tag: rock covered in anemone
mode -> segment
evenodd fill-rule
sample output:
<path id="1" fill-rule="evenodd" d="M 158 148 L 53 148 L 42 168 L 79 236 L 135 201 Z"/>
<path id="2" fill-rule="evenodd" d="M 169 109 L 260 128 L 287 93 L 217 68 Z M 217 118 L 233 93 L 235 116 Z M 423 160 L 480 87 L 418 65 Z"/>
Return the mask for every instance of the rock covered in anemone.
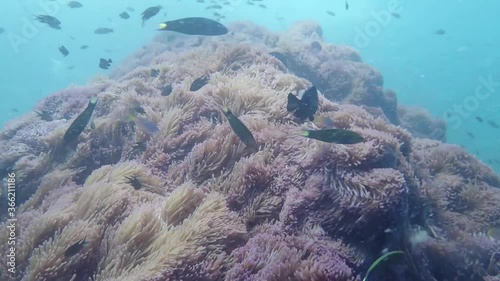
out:
<path id="1" fill-rule="evenodd" d="M 485 235 L 487 228 L 500 225 L 500 180 L 492 170 L 458 147 L 419 137 L 427 135 L 399 127 L 395 94 L 384 90 L 380 73 L 362 62 L 358 54 L 350 48 L 328 44 L 321 39 L 321 29 L 313 23 L 301 23 L 281 35 L 250 24 L 234 24 L 228 36 L 211 39 L 163 34 L 116 69 L 110 79 L 101 78 L 86 86 L 76 86 L 60 91 L 40 102 L 35 109 L 51 113 L 52 121 L 40 120 L 34 112 L 11 122 L 0 132 L 0 173 L 15 172 L 18 180 L 18 232 L 16 280 L 361 280 L 373 261 L 387 250 L 403 250 L 407 255 L 405 261 L 371 275 L 371 280 L 478 280 L 498 277 L 498 271 L 490 270 L 491 256 L 500 251 L 500 242 Z M 286 110 L 287 94 L 310 88 L 314 83 L 320 92 L 318 117 L 329 117 L 337 128 L 352 130 L 362 135 L 366 142 L 346 146 L 325 143 L 304 138 L 297 132 L 314 125 L 298 120 Z M 95 128 L 86 128 L 75 148 L 60 150 L 60 142 L 72 119 L 82 111 L 91 96 L 97 96 L 99 101 L 92 117 Z M 221 110 L 225 105 L 248 126 L 261 148 L 250 154 L 232 131 Z M 158 132 L 148 136 L 129 121 L 130 107 L 143 108 L 145 118 L 157 124 Z M 7 256 L 0 256 L 0 280 L 14 277 L 7 270 Z M 195 92 L 189 90 L 193 81 L 202 76 L 209 76 L 208 83 Z M 83 239 L 85 243 L 81 250 L 69 258 L 65 254 L 67 248 Z M 0 249 L 7 252 L 7 232 L 0 232 Z M 274 51 L 284 54 L 284 62 L 269 54 Z M 171 85 L 171 93 L 164 97 L 161 90 Z M 151 76 L 151 69 L 159 69 L 159 75 Z"/>

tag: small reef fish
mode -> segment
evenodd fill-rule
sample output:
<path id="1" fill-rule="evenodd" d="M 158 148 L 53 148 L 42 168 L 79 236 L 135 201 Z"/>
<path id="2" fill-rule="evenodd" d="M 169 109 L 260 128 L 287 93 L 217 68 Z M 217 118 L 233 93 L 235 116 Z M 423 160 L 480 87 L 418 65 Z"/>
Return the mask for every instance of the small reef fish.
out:
<path id="1" fill-rule="evenodd" d="M 60 25 L 61 23 L 57 18 L 47 15 L 35 15 L 35 19 L 42 23 L 44 23 L 48 25 L 52 28 L 57 29 L 61 29 Z"/>
<path id="2" fill-rule="evenodd" d="M 87 49 L 88 47 L 88 45 L 83 45 L 79 48 L 82 49 Z"/>
<path id="3" fill-rule="evenodd" d="M 141 13 L 142 17 L 142 26 L 144 27 L 146 21 L 154 16 L 158 14 L 158 13 L 162 8 L 162 6 L 154 6 L 148 8 Z"/>
<path id="4" fill-rule="evenodd" d="M 134 153 L 137 152 L 144 152 L 146 150 L 147 146 L 147 145 L 146 141 L 139 141 L 141 142 L 137 142 L 132 145 L 132 150 Z"/>
<path id="5" fill-rule="evenodd" d="M 41 120 L 51 122 L 49 121 L 53 121 L 53 118 L 49 112 L 44 110 L 38 111 L 34 110 L 35 113 L 39 116 Z"/>
<path id="6" fill-rule="evenodd" d="M 142 188 L 142 184 L 137 176 L 126 176 L 125 178 L 127 179 L 127 183 L 131 185 L 135 190 L 138 190 Z"/>
<path id="7" fill-rule="evenodd" d="M 125 11 L 119 14 L 120 18 L 125 19 L 131 18 L 130 17 L 130 15 Z"/>
<path id="8" fill-rule="evenodd" d="M 99 67 L 103 69 L 109 69 L 110 65 L 112 62 L 112 60 L 111 59 L 105 60 L 107 59 L 100 58 Z"/>
<path id="9" fill-rule="evenodd" d="M 354 144 L 359 143 L 364 141 L 363 137 L 359 134 L 355 132 L 349 130 L 339 129 L 324 129 L 322 130 L 307 130 L 303 131 L 303 136 L 309 138 L 315 139 L 321 141 L 330 143 L 343 144 Z"/>
<path id="10" fill-rule="evenodd" d="M 222 9 L 222 6 L 215 4 L 216 5 L 211 5 L 206 7 L 206 9 Z"/>
<path id="11" fill-rule="evenodd" d="M 326 11 L 327 14 L 331 16 L 336 16 L 336 14 L 334 12 L 330 11 Z"/>
<path id="12" fill-rule="evenodd" d="M 97 29 L 93 32 L 96 34 L 105 34 L 112 33 L 114 30 L 110 28 L 108 28 L 102 27 Z"/>
<path id="13" fill-rule="evenodd" d="M 70 1 L 68 4 L 69 7 L 72 8 L 81 8 L 83 6 L 80 2 L 76 1 Z"/>
<path id="14" fill-rule="evenodd" d="M 439 29 L 435 31 L 434 34 L 439 35 L 443 35 L 447 32 L 446 31 L 442 29 Z"/>
<path id="15" fill-rule="evenodd" d="M 67 144 L 71 143 L 77 140 L 77 139 L 89 122 L 97 103 L 97 98 L 92 97 L 90 100 L 88 105 L 84 111 L 79 115 L 76 118 L 71 124 L 65 133 L 63 139 L 63 143 Z"/>
<path id="16" fill-rule="evenodd" d="M 294 116 L 302 120 L 309 118 L 310 122 L 314 120 L 314 115 L 318 108 L 318 94 L 315 86 L 314 85 L 303 94 L 301 101 L 294 94 L 290 93 L 288 95 L 287 112 L 293 112 Z"/>
<path id="17" fill-rule="evenodd" d="M 131 112 L 137 113 L 139 114 L 143 114 L 143 115 L 147 113 L 145 112 L 144 108 L 139 105 L 136 105 L 138 106 L 133 106 L 135 107 L 131 108 Z"/>
<path id="18" fill-rule="evenodd" d="M 372 264 L 367 271 L 367 272 L 363 280 L 364 281 L 368 280 L 369 275 L 380 263 L 385 261 L 390 257 L 395 256 L 404 255 L 406 254 L 402 251 L 392 251 L 383 255 L 373 262 Z"/>
<path id="19" fill-rule="evenodd" d="M 138 129 L 139 129 L 143 132 L 148 135 L 152 135 L 156 134 L 159 130 L 156 124 L 148 119 L 130 114 L 129 117 L 134 122 Z"/>
<path id="20" fill-rule="evenodd" d="M 58 48 L 62 55 L 65 57 L 69 54 L 69 51 L 64 47 L 66 46 L 61 46 Z"/>
<path id="21" fill-rule="evenodd" d="M 399 13 L 391 13 L 391 15 L 395 18 L 400 19 L 401 17 Z"/>
<path id="22" fill-rule="evenodd" d="M 218 22 L 211 19 L 200 17 L 191 17 L 189 18 L 184 18 L 176 20 L 160 23 L 158 30 L 167 31 L 172 31 L 184 34 L 191 35 L 199 35 L 214 36 L 227 34 L 228 30 L 225 26 Z"/>
<path id="23" fill-rule="evenodd" d="M 288 68 L 287 63 L 288 60 L 287 60 L 286 56 L 282 53 L 275 51 L 271 52 L 268 53 L 268 54 L 274 57 L 279 60 L 279 61 L 283 63 L 284 66 Z"/>
<path id="24" fill-rule="evenodd" d="M 349 5 L 347 1 L 345 1 L 345 9 L 348 10 L 349 9 Z"/>
<path id="25" fill-rule="evenodd" d="M 190 91 L 197 91 L 207 84 L 208 84 L 209 78 L 209 77 L 205 75 L 205 76 L 200 77 L 194 80 L 191 85 L 190 87 Z"/>
<path id="26" fill-rule="evenodd" d="M 493 128 L 497 128 L 496 129 L 500 128 L 497 123 L 491 120 L 487 120 L 487 124 Z"/>
<path id="27" fill-rule="evenodd" d="M 151 77 L 158 77 L 160 73 L 160 70 L 158 69 L 151 69 Z"/>
<path id="28" fill-rule="evenodd" d="M 483 123 L 483 121 L 484 121 L 481 117 L 477 116 L 474 118 L 481 123 Z"/>
<path id="29" fill-rule="evenodd" d="M 257 150 L 259 149 L 259 147 L 250 131 L 241 120 L 240 120 L 235 116 L 233 114 L 228 107 L 224 107 L 222 110 L 234 132 L 246 146 Z"/>
<path id="30" fill-rule="evenodd" d="M 72 245 L 66 249 L 65 254 L 64 254 L 66 258 L 68 258 L 75 255 L 76 254 L 82 249 L 86 243 L 85 238 L 81 240 Z"/>
<path id="31" fill-rule="evenodd" d="M 475 136 L 470 132 L 466 132 L 466 133 L 470 138 L 475 139 Z"/>
<path id="32" fill-rule="evenodd" d="M 132 7 L 127 7 L 126 10 L 130 12 L 134 12 L 136 10 Z"/>
<path id="33" fill-rule="evenodd" d="M 162 96 L 169 96 L 172 92 L 173 88 L 171 84 L 169 84 L 162 88 L 161 93 Z"/>

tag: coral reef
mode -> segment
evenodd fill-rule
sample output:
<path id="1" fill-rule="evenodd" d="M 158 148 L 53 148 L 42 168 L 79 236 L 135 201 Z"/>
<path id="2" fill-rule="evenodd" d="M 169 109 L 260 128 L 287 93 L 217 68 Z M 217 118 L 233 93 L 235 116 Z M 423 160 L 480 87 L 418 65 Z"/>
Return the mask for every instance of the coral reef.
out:
<path id="1" fill-rule="evenodd" d="M 369 280 L 497 280 L 500 242 L 486 235 L 488 227 L 500 227 L 500 178 L 489 168 L 459 147 L 443 143 L 445 126 L 421 113 L 412 113 L 397 104 L 396 93 L 383 87 L 382 74 L 362 62 L 358 54 L 349 47 L 331 45 L 322 40 L 321 29 L 316 23 L 297 23 L 285 33 L 274 33 L 249 23 L 234 23 L 228 36 L 209 38 L 163 34 L 128 59 L 107 78 L 100 78 L 85 86 L 68 88 L 41 101 L 36 108 L 51 113 L 53 121 L 42 121 L 33 113 L 12 121 L 0 132 L 0 174 L 16 173 L 17 215 L 16 274 L 8 272 L 8 256 L 0 256 L 0 280 L 194 280 L 313 280 L 360 281 L 374 260 L 386 251 L 403 250 L 405 259 L 372 272 Z M 350 145 L 337 145 L 304 138 L 298 132 L 315 124 L 298 120 L 286 110 L 287 94 L 306 89 L 315 84 L 320 92 L 317 117 L 329 117 L 336 128 L 352 130 L 362 135 L 366 142 Z M 81 134 L 75 148 L 61 145 L 62 136 L 74 117 L 84 108 L 91 96 L 99 98 L 90 126 Z M 249 151 L 232 131 L 221 109 L 225 105 L 251 129 L 260 151 Z M 127 119 L 131 107 L 143 108 L 146 118 L 158 125 L 159 132 L 148 136 Z M 209 83 L 195 92 L 189 90 L 191 83 L 206 74 Z M 72 256 L 67 256 L 66 249 L 84 239 L 83 248 Z M 7 253 L 8 231 L 0 233 L 0 250 Z M 2 228 L 6 228 L 6 206 L 1 206 Z M 161 89 L 171 84 L 172 93 L 164 97 Z M 283 62 L 269 53 L 274 51 L 284 54 Z M 160 76 L 151 77 L 150 68 L 160 69 Z M 5 180 L 1 196 L 5 196 Z"/>

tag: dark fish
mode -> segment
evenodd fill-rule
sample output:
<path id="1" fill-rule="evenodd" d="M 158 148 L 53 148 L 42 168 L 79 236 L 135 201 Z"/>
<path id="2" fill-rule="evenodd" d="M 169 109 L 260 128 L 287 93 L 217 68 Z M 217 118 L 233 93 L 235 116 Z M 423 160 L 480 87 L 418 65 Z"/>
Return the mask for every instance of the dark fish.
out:
<path id="1" fill-rule="evenodd" d="M 498 128 L 496 129 L 500 128 L 497 123 L 491 120 L 487 120 L 487 124 L 494 128 Z"/>
<path id="2" fill-rule="evenodd" d="M 219 5 L 209 5 L 211 6 L 207 6 L 206 9 L 221 9 L 223 8 Z"/>
<path id="3" fill-rule="evenodd" d="M 326 13 L 331 16 L 336 16 L 336 14 L 335 13 L 331 11 L 327 11 Z"/>
<path id="4" fill-rule="evenodd" d="M 169 96 L 172 92 L 173 89 L 171 84 L 170 84 L 166 86 L 161 90 L 161 95 L 164 96 Z"/>
<path id="5" fill-rule="evenodd" d="M 68 4 L 69 7 L 72 8 L 81 8 L 83 6 L 80 2 L 74 1 L 70 1 Z"/>
<path id="6" fill-rule="evenodd" d="M 83 45 L 79 48 L 82 49 L 86 49 L 89 47 L 87 45 Z"/>
<path id="7" fill-rule="evenodd" d="M 49 112 L 44 110 L 38 111 L 34 110 L 34 112 L 42 119 L 40 120 L 51 122 L 49 121 L 53 121 L 53 118 Z"/>
<path id="8" fill-rule="evenodd" d="M 130 12 L 134 12 L 136 10 L 132 7 L 127 7 L 126 10 Z"/>
<path id="9" fill-rule="evenodd" d="M 162 6 L 155 6 L 147 8 L 144 12 L 141 13 L 142 17 L 142 26 L 144 26 L 145 22 L 152 17 L 158 14 L 158 13 L 162 8 Z"/>
<path id="10" fill-rule="evenodd" d="M 5 31 L 6 30 L 2 27 L 0 27 L 0 34 L 4 33 Z"/>
<path id="11" fill-rule="evenodd" d="M 321 44 L 317 41 L 313 41 L 311 44 L 311 49 L 316 52 L 318 52 L 322 50 L 322 48 Z"/>
<path id="12" fill-rule="evenodd" d="M 258 7 L 265 9 L 267 8 L 267 6 L 263 4 L 259 4 Z"/>
<path id="13" fill-rule="evenodd" d="M 97 103 L 97 98 L 91 98 L 87 107 L 81 114 L 76 117 L 76 118 L 71 124 L 65 133 L 62 141 L 66 144 L 76 141 L 78 137 L 83 131 L 86 126 L 90 120 Z"/>
<path id="14" fill-rule="evenodd" d="M 105 34 L 112 33 L 113 31 L 113 29 L 109 28 L 102 27 L 97 29 L 93 32 L 96 34 Z"/>
<path id="15" fill-rule="evenodd" d="M 145 110 L 144 109 L 144 108 L 139 105 L 138 105 L 136 106 L 135 106 L 131 109 L 133 113 L 134 112 L 140 114 L 146 114 Z"/>
<path id="16" fill-rule="evenodd" d="M 348 10 L 349 9 L 349 5 L 347 1 L 345 1 L 345 9 Z"/>
<path id="17" fill-rule="evenodd" d="M 47 15 L 35 15 L 35 19 L 42 23 L 44 23 L 48 25 L 52 28 L 57 29 L 61 29 L 60 25 L 61 23 L 57 18 Z"/>
<path id="18" fill-rule="evenodd" d="M 126 19 L 130 18 L 130 15 L 125 11 L 119 14 L 119 15 L 122 19 Z"/>
<path id="19" fill-rule="evenodd" d="M 191 86 L 190 87 L 190 91 L 196 91 L 200 89 L 207 84 L 208 84 L 209 78 L 208 76 L 203 76 L 199 78 L 198 78 L 192 82 Z"/>
<path id="20" fill-rule="evenodd" d="M 131 185 L 135 190 L 138 190 L 142 188 L 142 184 L 137 176 L 125 176 L 126 180 L 127 178 L 127 183 Z"/>
<path id="21" fill-rule="evenodd" d="M 61 53 L 64 57 L 68 55 L 69 53 L 69 51 L 64 47 L 66 46 L 61 46 L 58 48 Z"/>
<path id="22" fill-rule="evenodd" d="M 396 13 L 391 13 L 392 16 L 398 19 L 401 18 L 400 14 Z"/>
<path id="23" fill-rule="evenodd" d="M 85 238 L 81 240 L 72 245 L 66 249 L 65 254 L 64 254 L 66 258 L 68 258 L 75 255 L 76 254 L 83 248 L 86 242 L 85 243 Z"/>
<path id="24" fill-rule="evenodd" d="M 484 121 L 481 117 L 477 116 L 476 115 L 475 119 L 480 122 L 482 123 Z"/>
<path id="25" fill-rule="evenodd" d="M 136 116 L 131 114 L 130 119 L 134 122 L 138 129 L 139 129 L 143 132 L 148 135 L 152 135 L 156 134 L 159 130 L 156 124 L 148 119 L 141 117 Z"/>
<path id="26" fill-rule="evenodd" d="M 444 35 L 446 32 L 446 31 L 442 29 L 439 29 L 435 31 L 434 34 L 440 35 Z"/>
<path id="27" fill-rule="evenodd" d="M 110 65 L 112 62 L 112 60 L 111 59 L 105 60 L 107 59 L 100 58 L 99 67 L 103 69 L 108 69 Z"/>
<path id="28" fill-rule="evenodd" d="M 146 141 L 139 141 L 141 142 L 136 142 L 132 147 L 132 151 L 135 152 L 144 152 L 146 150 L 147 146 L 147 145 Z"/>
<path id="29" fill-rule="evenodd" d="M 475 136 L 470 132 L 466 132 L 466 133 L 470 138 L 475 139 Z"/>
<path id="30" fill-rule="evenodd" d="M 189 18 L 185 18 L 171 21 L 164 22 L 160 24 L 159 29 L 160 30 L 172 31 L 190 35 L 203 35 L 212 36 L 223 35 L 228 33 L 228 29 L 223 25 L 216 21 L 207 18 L 197 17 L 193 17 Z"/>
<path id="31" fill-rule="evenodd" d="M 318 108 L 318 94 L 315 86 L 313 86 L 304 93 L 300 101 L 296 96 L 291 93 L 288 94 L 288 98 L 287 109 L 288 112 L 293 112 L 294 116 L 302 120 L 309 118 L 310 122 L 314 120 L 314 115 Z"/>
<path id="32" fill-rule="evenodd" d="M 230 125 L 235 133 L 246 146 L 258 150 L 258 145 L 249 129 L 244 125 L 244 123 L 235 116 L 233 114 L 227 107 L 223 107 L 223 112 L 230 124 Z"/>
<path id="33" fill-rule="evenodd" d="M 158 69 L 151 69 L 151 76 L 154 77 L 158 77 L 160 73 L 160 70 Z"/>
<path id="34" fill-rule="evenodd" d="M 220 13 L 216 12 L 215 12 L 212 14 L 216 17 L 222 17 L 222 15 Z"/>
<path id="35" fill-rule="evenodd" d="M 287 60 L 288 61 L 285 55 L 279 52 L 275 51 L 271 52 L 268 53 L 268 54 L 274 57 L 284 64 L 286 68 L 287 66 L 288 68 L 287 64 Z"/>
<path id="36" fill-rule="evenodd" d="M 307 130 L 303 132 L 303 136 L 314 139 L 319 140 L 324 142 L 342 144 L 354 144 L 359 143 L 364 141 L 363 137 L 357 133 L 352 131 L 340 129 L 325 129 L 323 130 Z"/>

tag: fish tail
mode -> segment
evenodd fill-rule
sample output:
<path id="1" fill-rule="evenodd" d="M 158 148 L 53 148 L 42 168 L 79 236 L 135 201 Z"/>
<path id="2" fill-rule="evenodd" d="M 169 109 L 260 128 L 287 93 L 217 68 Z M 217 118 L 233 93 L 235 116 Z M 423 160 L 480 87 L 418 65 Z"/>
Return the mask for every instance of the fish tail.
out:
<path id="1" fill-rule="evenodd" d="M 90 102 L 89 100 L 89 104 L 96 104 L 98 99 L 97 97 L 91 97 Z"/>
<path id="2" fill-rule="evenodd" d="M 306 130 L 304 131 L 302 131 L 301 135 L 305 137 L 309 137 L 310 136 L 310 132 Z"/>
<path id="3" fill-rule="evenodd" d="M 167 28 L 167 23 L 164 22 L 159 24 L 159 29 L 157 30 L 163 30 Z"/>
<path id="4" fill-rule="evenodd" d="M 296 96 L 291 93 L 289 93 L 288 96 L 287 111 L 289 111 L 289 112 L 297 110 L 300 106 L 300 101 Z"/>

